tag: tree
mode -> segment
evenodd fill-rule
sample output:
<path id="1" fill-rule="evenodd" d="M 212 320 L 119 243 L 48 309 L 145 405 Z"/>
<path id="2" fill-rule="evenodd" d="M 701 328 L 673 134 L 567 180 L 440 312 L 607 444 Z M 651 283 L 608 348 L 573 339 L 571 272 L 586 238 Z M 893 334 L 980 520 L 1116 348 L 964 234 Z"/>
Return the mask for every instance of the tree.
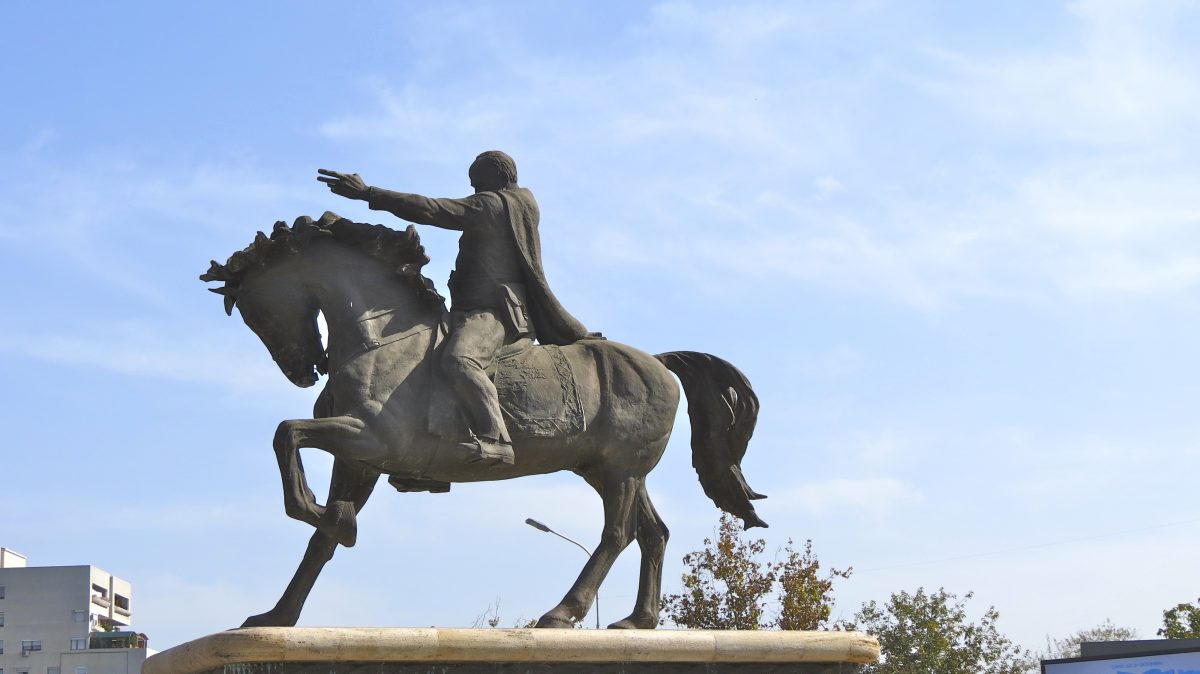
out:
<path id="1" fill-rule="evenodd" d="M 866 632 L 877 637 L 881 645 L 881 661 L 862 667 L 863 674 L 923 674 L 931 671 L 940 674 L 1021 674 L 1029 655 L 997 631 L 998 612 L 990 606 L 978 624 L 968 621 L 964 604 L 974 595 L 967 593 L 961 600 L 943 589 L 930 593 L 919 587 L 913 595 L 906 592 L 894 593 L 884 606 L 874 601 L 866 603 L 845 627 Z"/>
<path id="2" fill-rule="evenodd" d="M 763 539 L 743 540 L 735 519 L 723 512 L 715 540 L 704 539 L 704 549 L 686 554 L 682 559 L 688 570 L 682 575 L 683 593 L 663 596 L 663 609 L 668 619 L 680 626 L 697 629 L 757 630 L 762 629 L 809 630 L 827 627 L 833 598 L 833 583 L 836 578 L 848 578 L 853 570 L 832 569 L 823 578 L 810 541 L 806 541 L 802 552 L 795 549 L 793 541 L 789 539 L 781 560 L 759 561 L 767 545 Z"/>
<path id="3" fill-rule="evenodd" d="M 1112 623 L 1110 619 L 1106 619 L 1103 623 L 1092 628 L 1080 630 L 1062 639 L 1052 639 L 1046 636 L 1046 649 L 1042 652 L 1030 654 L 1025 666 L 1027 671 L 1034 672 L 1040 672 L 1040 661 L 1054 659 L 1074 658 L 1081 656 L 1081 644 L 1085 642 L 1122 641 L 1136 639 L 1138 635 L 1136 629 L 1118 626 Z"/>
<path id="4" fill-rule="evenodd" d="M 780 589 L 780 611 L 772 626 L 784 630 L 813 630 L 827 628 L 833 602 L 833 583 L 836 578 L 846 579 L 850 577 L 853 568 L 842 570 L 832 568 L 824 578 L 819 576 L 820 565 L 812 550 L 812 540 L 806 540 L 802 554 L 793 549 L 793 543 L 790 538 L 785 548 L 786 558 L 774 567 Z"/>
<path id="5" fill-rule="evenodd" d="M 498 596 L 494 603 L 490 603 L 484 612 L 475 617 L 471 627 L 475 629 L 483 628 L 485 625 L 489 628 L 498 628 L 501 622 L 501 618 L 499 614 L 500 599 Z M 515 628 L 533 628 L 538 620 L 534 619 L 527 620 L 523 618 L 518 618 L 511 627 Z M 581 626 L 576 623 L 576 627 Z"/>
<path id="6" fill-rule="evenodd" d="M 1200 638 L 1200 605 L 1189 603 L 1181 603 L 1163 612 L 1163 627 L 1157 631 L 1158 635 L 1168 639 Z"/>

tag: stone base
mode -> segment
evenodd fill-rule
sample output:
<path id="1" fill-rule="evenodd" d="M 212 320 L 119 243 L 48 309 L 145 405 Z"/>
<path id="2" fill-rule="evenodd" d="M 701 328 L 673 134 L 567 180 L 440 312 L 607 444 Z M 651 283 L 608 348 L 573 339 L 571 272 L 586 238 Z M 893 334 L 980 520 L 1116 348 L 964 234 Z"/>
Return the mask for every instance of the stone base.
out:
<path id="1" fill-rule="evenodd" d="M 852 674 L 879 656 L 879 644 L 873 637 L 856 632 L 528 629 L 355 628 L 243 628 L 203 637 L 152 656 L 142 666 L 142 674 L 384 674 L 551 673 L 577 674 L 601 672 L 676 674 L 686 672 L 765 674 L 788 672 L 802 674 Z"/>

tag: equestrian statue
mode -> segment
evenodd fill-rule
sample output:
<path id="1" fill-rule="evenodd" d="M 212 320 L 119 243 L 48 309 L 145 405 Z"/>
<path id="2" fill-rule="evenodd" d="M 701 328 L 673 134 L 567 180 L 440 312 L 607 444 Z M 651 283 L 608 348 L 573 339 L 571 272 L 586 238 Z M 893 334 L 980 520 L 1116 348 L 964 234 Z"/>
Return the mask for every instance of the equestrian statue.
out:
<path id="1" fill-rule="evenodd" d="M 537 627 L 571 627 L 585 616 L 616 557 L 635 539 L 641 551 L 640 582 L 632 613 L 609 628 L 655 628 L 659 622 L 662 570 L 668 531 L 646 492 L 645 479 L 664 453 L 679 404 L 678 377 L 688 400 L 694 465 L 704 491 L 718 507 L 742 519 L 745 527 L 765 526 L 750 501 L 765 497 L 749 488 L 739 467 L 757 419 L 758 400 L 745 376 L 728 362 L 709 354 L 683 351 L 651 355 L 588 331 L 553 296 L 542 268 L 538 208 L 530 190 L 518 186 L 515 162 L 501 151 L 479 154 L 467 173 L 476 193 L 461 199 L 430 198 L 367 186 L 358 175 L 320 169 L 318 178 L 336 195 L 362 201 L 410 222 L 461 231 L 456 267 L 449 281 L 451 308 L 420 271 L 428 261 L 414 226 L 402 230 L 351 221 L 331 213 L 279 223 L 221 264 L 214 261 L 200 280 L 219 283 L 227 315 L 236 308 L 291 383 L 308 388 L 327 375 L 311 418 L 281 421 L 272 442 L 282 477 L 285 513 L 316 528 L 299 567 L 274 609 L 248 618 L 242 626 L 294 626 L 317 577 L 338 546 L 353 547 L 357 537 L 356 518 L 382 475 L 400 492 L 447 492 L 453 482 L 491 481 L 569 470 L 583 478 L 603 499 L 604 524 L 599 543 L 563 600 L 538 620 Z M 299 449 L 319 448 L 335 458 L 326 504 L 319 504 L 308 485 Z M 317 316 L 329 326 L 323 343 Z"/>

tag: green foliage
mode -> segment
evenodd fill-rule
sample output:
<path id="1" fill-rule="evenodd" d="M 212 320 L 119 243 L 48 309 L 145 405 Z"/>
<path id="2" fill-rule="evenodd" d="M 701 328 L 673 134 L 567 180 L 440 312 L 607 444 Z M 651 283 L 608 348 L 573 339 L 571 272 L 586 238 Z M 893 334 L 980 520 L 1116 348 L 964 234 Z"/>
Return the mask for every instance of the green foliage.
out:
<path id="1" fill-rule="evenodd" d="M 841 570 L 831 568 L 824 578 L 819 575 L 820 565 L 812 550 L 812 540 L 806 540 L 802 554 L 793 549 L 793 542 L 789 539 L 784 560 L 776 564 L 774 569 L 780 589 L 780 606 L 779 615 L 771 626 L 784 630 L 815 630 L 827 627 L 833 604 L 833 583 L 836 578 L 846 579 L 850 577 L 853 568 Z"/>
<path id="2" fill-rule="evenodd" d="M 1081 644 L 1085 642 L 1122 641 L 1136 639 L 1138 635 L 1135 629 L 1115 625 L 1107 618 L 1103 623 L 1094 627 L 1078 631 L 1062 639 L 1052 639 L 1047 635 L 1045 652 L 1031 653 L 1026 661 L 1026 670 L 1033 672 L 1040 672 L 1040 660 L 1046 660 L 1081 657 Z"/>
<path id="3" fill-rule="evenodd" d="M 874 601 L 866 603 L 845 628 L 863 631 L 877 637 L 881 645 L 881 660 L 862 669 L 863 674 L 922 674 L 933 672 L 940 674 L 1019 674 L 1024 671 L 1029 653 L 1017 647 L 997 630 L 998 612 L 990 606 L 977 624 L 968 620 L 964 604 L 973 596 L 968 592 L 961 600 L 942 589 L 930 594 L 920 587 L 914 594 L 903 592 L 893 594 L 888 602 L 882 606 Z"/>
<path id="4" fill-rule="evenodd" d="M 752 630 L 763 629 L 807 630 L 825 628 L 830 614 L 834 578 L 849 578 L 851 570 L 832 569 L 824 578 L 820 574 L 820 564 L 812 552 L 811 541 L 806 541 L 803 552 L 797 551 L 789 539 L 781 561 L 759 561 L 767 545 L 763 539 L 742 540 L 742 531 L 733 517 L 723 512 L 715 541 L 704 539 L 704 549 L 686 554 L 682 559 L 687 568 L 682 578 L 683 593 L 663 596 L 663 610 L 669 620 L 680 626 L 696 629 Z M 769 609 L 772 599 L 778 599 L 778 609 Z"/>
<path id="5" fill-rule="evenodd" d="M 1164 611 L 1163 618 L 1163 627 L 1157 631 L 1158 635 L 1168 639 L 1200 638 L 1200 605 L 1189 603 L 1181 603 L 1173 608 Z"/>
<path id="6" fill-rule="evenodd" d="M 499 614 L 500 599 L 498 596 L 496 600 L 488 605 L 484 612 L 475 617 L 471 627 L 477 629 L 484 627 L 496 628 L 499 624 L 501 620 Z"/>

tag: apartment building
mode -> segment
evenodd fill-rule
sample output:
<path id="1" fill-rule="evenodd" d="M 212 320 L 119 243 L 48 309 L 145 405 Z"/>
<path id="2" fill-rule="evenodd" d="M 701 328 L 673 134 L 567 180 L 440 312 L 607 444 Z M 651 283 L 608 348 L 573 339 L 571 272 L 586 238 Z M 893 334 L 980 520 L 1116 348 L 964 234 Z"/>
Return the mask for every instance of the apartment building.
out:
<path id="1" fill-rule="evenodd" d="M 65 566 L 31 567 L 24 556 L 0 547 L 0 674 L 138 674 L 148 654 L 145 635 L 132 630 L 131 586 L 128 582 L 93 566 Z"/>

